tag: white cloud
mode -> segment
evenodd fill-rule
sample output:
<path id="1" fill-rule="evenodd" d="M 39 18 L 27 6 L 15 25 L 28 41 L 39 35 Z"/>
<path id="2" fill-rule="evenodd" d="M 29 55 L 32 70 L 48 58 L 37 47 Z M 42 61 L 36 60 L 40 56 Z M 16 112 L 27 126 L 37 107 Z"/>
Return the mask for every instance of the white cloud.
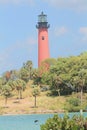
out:
<path id="1" fill-rule="evenodd" d="M 53 5 L 51 6 L 55 6 L 59 8 L 67 8 L 81 11 L 82 10 L 87 10 L 87 0 L 45 0 L 47 3 Z"/>
<path id="2" fill-rule="evenodd" d="M 82 35 L 82 41 L 86 41 L 87 43 L 87 27 L 81 27 L 79 30 L 79 31 Z"/>
<path id="3" fill-rule="evenodd" d="M 80 29 L 80 33 L 87 35 L 87 27 L 81 27 Z"/>
<path id="4" fill-rule="evenodd" d="M 55 35 L 57 36 L 61 36 L 65 35 L 68 31 L 69 30 L 65 27 L 63 26 L 59 28 L 57 28 L 59 27 L 55 28 Z"/>
<path id="5" fill-rule="evenodd" d="M 0 0 L 0 4 L 26 4 L 26 3 L 30 5 L 32 5 L 36 2 L 33 0 Z"/>

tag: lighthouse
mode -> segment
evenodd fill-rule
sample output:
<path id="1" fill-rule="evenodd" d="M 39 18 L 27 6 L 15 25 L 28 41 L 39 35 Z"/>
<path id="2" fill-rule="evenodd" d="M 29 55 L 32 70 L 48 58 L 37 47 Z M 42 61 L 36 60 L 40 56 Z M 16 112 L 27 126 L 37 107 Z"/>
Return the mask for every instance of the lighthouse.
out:
<path id="1" fill-rule="evenodd" d="M 50 58 L 49 49 L 48 34 L 48 29 L 50 26 L 47 21 L 47 15 L 42 12 L 40 13 L 42 14 L 38 15 L 38 22 L 36 26 L 36 27 L 38 30 L 38 67 L 40 67 L 42 62 L 47 59 Z"/>

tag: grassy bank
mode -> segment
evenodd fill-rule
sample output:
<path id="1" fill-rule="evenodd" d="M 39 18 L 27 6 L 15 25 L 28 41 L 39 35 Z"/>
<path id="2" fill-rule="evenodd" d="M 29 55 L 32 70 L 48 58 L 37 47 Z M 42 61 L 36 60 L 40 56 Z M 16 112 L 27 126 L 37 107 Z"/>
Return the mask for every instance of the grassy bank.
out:
<path id="1" fill-rule="evenodd" d="M 28 87 L 23 93 L 23 99 L 19 100 L 18 101 L 17 97 L 15 93 L 17 92 L 14 92 L 12 97 L 8 99 L 7 106 L 8 107 L 5 107 L 4 102 L 4 97 L 0 97 L 0 114 L 22 114 L 37 113 L 52 113 L 63 112 L 67 110 L 65 109 L 72 107 L 70 108 L 74 107 L 69 102 L 71 99 L 76 98 L 80 99 L 80 93 L 78 94 L 74 94 L 67 96 L 55 96 L 57 97 L 50 96 L 46 96 L 47 92 L 41 92 L 39 96 L 37 96 L 37 106 L 38 107 L 34 108 L 34 97 L 32 95 L 32 89 L 34 88 L 30 88 Z M 83 106 L 86 107 L 87 94 L 84 94 L 83 99 Z M 75 104 L 78 105 L 78 106 L 75 107 L 77 107 L 76 110 L 79 107 L 80 107 L 79 104 Z"/>

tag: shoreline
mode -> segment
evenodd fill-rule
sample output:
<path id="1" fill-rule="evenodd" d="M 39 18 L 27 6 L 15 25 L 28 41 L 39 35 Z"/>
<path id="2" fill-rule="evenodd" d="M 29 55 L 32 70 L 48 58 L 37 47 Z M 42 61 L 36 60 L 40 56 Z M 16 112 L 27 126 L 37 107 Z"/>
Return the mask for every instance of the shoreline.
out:
<path id="1" fill-rule="evenodd" d="M 61 111 L 57 110 L 59 111 L 53 110 L 45 110 L 43 111 L 31 111 L 27 113 L 25 112 L 24 114 L 23 112 L 19 113 L 9 113 L 11 112 L 7 113 L 0 114 L 0 116 L 13 116 L 26 115 L 30 115 L 37 114 L 35 115 L 42 114 L 60 114 L 66 112 L 62 110 Z"/>
<path id="2" fill-rule="evenodd" d="M 64 111 L 60 111 L 62 112 L 57 111 L 59 112 L 52 111 L 52 112 L 38 113 L 40 112 L 35 113 L 31 112 L 33 113 L 11 113 L 3 114 L 1 115 L 0 113 L 0 116 L 20 116 L 33 115 L 44 115 L 45 113 L 45 115 L 49 114 L 53 114 L 51 115 L 56 114 L 64 114 L 66 112 Z M 70 113 L 81 113 L 79 112 L 67 112 Z M 85 112 L 84 111 L 84 113 L 85 113 Z"/>

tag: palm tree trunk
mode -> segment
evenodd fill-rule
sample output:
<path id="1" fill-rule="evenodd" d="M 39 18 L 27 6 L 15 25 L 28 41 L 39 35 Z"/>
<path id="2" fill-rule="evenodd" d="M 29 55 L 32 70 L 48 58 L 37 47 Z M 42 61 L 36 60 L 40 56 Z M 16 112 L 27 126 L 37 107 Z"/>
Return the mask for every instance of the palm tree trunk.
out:
<path id="1" fill-rule="evenodd" d="M 57 90 L 58 94 L 59 97 L 60 95 L 60 90 Z"/>
<path id="2" fill-rule="evenodd" d="M 20 103 L 20 90 L 18 90 L 18 99 Z"/>
<path id="3" fill-rule="evenodd" d="M 5 107 L 7 107 L 7 95 L 5 98 Z"/>
<path id="4" fill-rule="evenodd" d="M 22 90 L 20 90 L 20 99 L 22 99 Z"/>
<path id="5" fill-rule="evenodd" d="M 35 102 L 34 107 L 36 107 L 36 95 L 35 98 Z"/>
<path id="6" fill-rule="evenodd" d="M 82 106 L 82 95 L 83 91 L 81 87 L 81 108 Z"/>

